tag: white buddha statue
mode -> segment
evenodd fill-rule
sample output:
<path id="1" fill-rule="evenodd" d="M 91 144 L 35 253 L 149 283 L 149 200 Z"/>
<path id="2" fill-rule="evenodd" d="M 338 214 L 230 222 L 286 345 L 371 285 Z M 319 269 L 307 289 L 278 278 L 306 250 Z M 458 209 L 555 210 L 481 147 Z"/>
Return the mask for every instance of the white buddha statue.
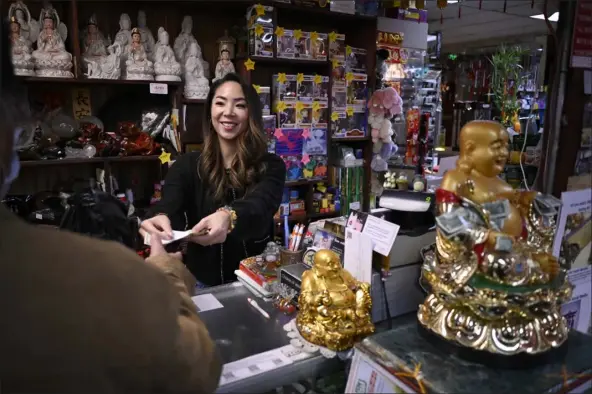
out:
<path id="1" fill-rule="evenodd" d="M 33 53 L 33 57 L 35 61 L 36 76 L 48 77 L 73 78 L 71 70 L 72 66 L 72 55 L 66 51 L 64 42 L 67 37 L 67 27 L 62 23 L 56 11 L 50 4 L 41 10 L 40 20 L 44 24 L 37 40 L 37 48 Z"/>
<path id="2" fill-rule="evenodd" d="M 10 19 L 15 18 L 18 23 L 20 27 L 20 36 L 30 43 L 36 42 L 40 29 L 39 22 L 32 18 L 31 17 L 28 7 L 24 4 L 22 0 L 18 0 L 10 5 L 8 14 Z"/>
<path id="3" fill-rule="evenodd" d="M 148 57 L 151 61 L 154 54 L 155 39 L 151 31 L 147 26 L 147 19 L 145 11 L 139 10 L 137 17 L 137 29 L 139 29 L 141 36 L 143 45 Z"/>
<path id="4" fill-rule="evenodd" d="M 203 59 L 201 49 L 192 33 L 193 23 L 192 17 L 188 15 L 184 17 L 182 24 L 182 31 L 176 39 L 174 45 L 174 49 L 176 57 L 183 67 L 186 61 L 189 48 L 192 43 L 196 43 L 198 46 L 198 57 L 202 63 L 204 76 L 209 79 L 210 73 L 210 66 L 208 62 Z"/>
<path id="5" fill-rule="evenodd" d="M 10 25 L 11 55 L 15 75 L 24 76 L 31 76 L 35 75 L 34 68 L 34 63 L 31 54 L 31 43 L 21 35 L 21 27 L 16 16 L 10 16 Z"/>
<path id="6" fill-rule="evenodd" d="M 215 71 L 215 77 L 213 81 L 223 78 L 227 74 L 236 72 L 234 66 L 230 59 L 230 52 L 226 47 L 222 47 L 220 54 L 220 59 L 217 64 Z"/>
<path id="7" fill-rule="evenodd" d="M 181 81 L 180 76 L 182 72 L 180 63 L 175 58 L 175 54 L 169 44 L 169 35 L 163 27 L 160 27 L 158 31 L 158 41 L 154 58 L 155 60 L 154 67 L 156 76 L 155 81 Z"/>
<path id="8" fill-rule="evenodd" d="M 204 76 L 202 63 L 198 57 L 200 50 L 197 42 L 191 43 L 187 52 L 187 57 L 185 65 L 185 79 L 184 96 L 188 99 L 204 99 L 207 97 L 210 88 L 208 79 Z"/>
<path id="9" fill-rule="evenodd" d="M 119 45 L 121 49 L 120 63 L 121 61 L 120 67 L 124 76 L 125 74 L 125 66 L 127 58 L 127 46 L 132 42 L 131 35 L 131 20 L 128 14 L 122 13 L 119 19 L 119 24 L 120 30 L 116 33 L 114 41 L 113 46 Z"/>
<path id="10" fill-rule="evenodd" d="M 141 34 L 139 28 L 134 28 L 131 33 L 131 42 L 127 47 L 125 51 L 127 55 L 126 66 L 126 79 L 131 80 L 153 80 L 154 69 L 153 64 L 149 59 L 145 49 L 141 41 Z"/>
<path id="11" fill-rule="evenodd" d="M 83 50 L 82 55 L 85 64 L 92 60 L 100 63 L 102 58 L 107 56 L 107 47 L 109 44 L 98 27 L 95 15 L 92 15 L 87 24 L 87 27 L 83 31 L 81 35 L 82 49 Z"/>

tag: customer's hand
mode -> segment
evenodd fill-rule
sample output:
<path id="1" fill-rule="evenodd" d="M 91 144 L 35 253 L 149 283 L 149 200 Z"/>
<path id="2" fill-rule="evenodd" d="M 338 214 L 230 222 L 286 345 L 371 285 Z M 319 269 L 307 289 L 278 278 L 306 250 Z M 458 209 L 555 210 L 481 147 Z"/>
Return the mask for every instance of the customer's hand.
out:
<path id="1" fill-rule="evenodd" d="M 177 259 L 182 260 L 182 253 L 180 252 L 172 253 L 168 253 L 165 248 L 159 235 L 154 233 L 150 238 L 150 258 L 164 255 L 176 258 Z"/>
<path id="2" fill-rule="evenodd" d="M 192 232 L 193 234 L 189 237 L 190 241 L 206 246 L 223 243 L 226 239 L 231 222 L 231 218 L 228 212 L 221 210 L 202 219 L 197 225 L 193 227 Z M 206 229 L 210 231 L 205 235 L 196 235 Z"/>
<path id="3" fill-rule="evenodd" d="M 173 239 L 173 234 L 170 219 L 165 215 L 158 215 L 146 220 L 141 223 L 140 232 L 144 237 L 148 232 L 151 236 L 158 235 L 162 239 Z"/>

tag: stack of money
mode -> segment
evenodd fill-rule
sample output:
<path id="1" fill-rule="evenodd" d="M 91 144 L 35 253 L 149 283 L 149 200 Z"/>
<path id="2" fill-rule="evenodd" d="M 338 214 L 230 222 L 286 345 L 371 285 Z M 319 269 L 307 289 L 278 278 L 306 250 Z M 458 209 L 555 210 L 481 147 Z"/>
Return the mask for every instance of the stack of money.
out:
<path id="1" fill-rule="evenodd" d="M 504 199 L 496 201 L 483 204 L 484 209 L 488 211 L 490 215 L 490 222 L 493 229 L 500 232 L 502 228 L 503 230 L 504 223 L 507 218 L 510 214 L 511 208 L 510 203 L 508 199 Z"/>
<path id="2" fill-rule="evenodd" d="M 535 198 L 533 205 L 538 214 L 544 217 L 553 217 L 557 215 L 562 204 L 560 200 L 552 195 L 538 194 Z"/>

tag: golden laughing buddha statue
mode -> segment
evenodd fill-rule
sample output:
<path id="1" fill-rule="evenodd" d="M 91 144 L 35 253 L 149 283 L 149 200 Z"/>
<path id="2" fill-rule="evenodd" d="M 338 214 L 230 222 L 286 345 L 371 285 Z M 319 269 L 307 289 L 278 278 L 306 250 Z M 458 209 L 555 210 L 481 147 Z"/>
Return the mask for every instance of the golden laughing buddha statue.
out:
<path id="1" fill-rule="evenodd" d="M 422 275 L 430 293 L 418 310 L 418 320 L 423 327 L 440 337 L 461 346 L 498 355 L 539 354 L 560 346 L 566 341 L 569 329 L 560 312 L 560 305 L 570 297 L 572 288 L 557 260 L 551 254 L 556 218 L 560 204 L 558 199 L 535 192 L 515 190 L 498 177 L 504 168 L 508 154 L 508 134 L 500 123 L 489 121 L 473 121 L 463 127 L 460 134 L 460 155 L 455 169 L 448 171 L 436 193 L 438 211 L 436 219 L 437 225 L 436 247 L 434 251 L 425 255 Z"/>
<path id="2" fill-rule="evenodd" d="M 297 328 L 304 339 L 316 345 L 322 346 L 335 351 L 341 351 L 351 348 L 357 341 L 374 332 L 374 326 L 371 320 L 370 313 L 372 303 L 369 291 L 369 285 L 355 280 L 350 273 L 342 268 L 339 256 L 335 252 L 328 250 L 320 250 L 315 254 L 313 268 L 303 273 L 299 301 L 299 310 L 296 321 Z"/>

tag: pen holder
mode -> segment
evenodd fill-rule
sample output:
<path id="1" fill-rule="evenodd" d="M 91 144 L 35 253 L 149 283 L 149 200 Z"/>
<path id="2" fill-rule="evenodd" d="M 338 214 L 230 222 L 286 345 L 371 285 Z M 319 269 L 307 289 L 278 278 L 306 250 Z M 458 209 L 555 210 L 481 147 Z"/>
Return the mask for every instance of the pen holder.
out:
<path id="1" fill-rule="evenodd" d="M 281 264 L 282 266 L 287 265 L 302 263 L 304 251 L 304 249 L 301 249 L 297 251 L 293 251 L 283 248 L 281 249 L 280 250 L 280 258 Z"/>

